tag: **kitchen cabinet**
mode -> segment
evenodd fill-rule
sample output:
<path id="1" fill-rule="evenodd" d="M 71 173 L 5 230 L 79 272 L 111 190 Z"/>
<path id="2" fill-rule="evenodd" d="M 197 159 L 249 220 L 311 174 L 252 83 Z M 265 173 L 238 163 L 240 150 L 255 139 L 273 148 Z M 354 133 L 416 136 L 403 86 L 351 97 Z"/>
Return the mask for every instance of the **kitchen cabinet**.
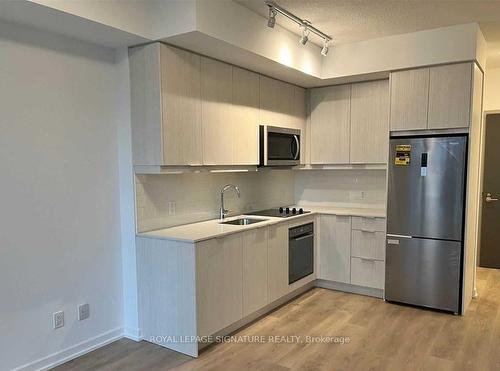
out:
<path id="1" fill-rule="evenodd" d="M 242 280 L 243 318 L 268 304 L 268 229 L 265 227 L 243 232 L 242 241 L 242 257 L 243 267 L 242 271 L 243 275 Z"/>
<path id="2" fill-rule="evenodd" d="M 472 65 L 469 63 L 456 64 L 432 67 L 430 68 L 429 89 L 428 129 L 436 129 L 462 127 L 469 127 L 470 116 L 472 76 Z"/>
<path id="3" fill-rule="evenodd" d="M 235 133 L 233 125 L 234 123 L 234 114 L 235 110 L 232 103 L 233 95 L 232 66 L 209 58 L 201 57 L 201 113 L 203 148 L 203 165 L 229 165 L 233 164 L 233 149 Z"/>
<path id="4" fill-rule="evenodd" d="M 293 120 L 294 120 L 293 126 L 296 128 L 301 130 L 301 138 L 300 142 L 301 146 L 301 151 L 300 164 L 308 164 L 308 153 L 309 151 L 308 144 L 307 115 L 307 94 L 306 89 L 300 87 L 294 86 L 294 97 L 292 109 Z"/>
<path id="5" fill-rule="evenodd" d="M 351 85 L 340 85 L 321 88 L 312 89 L 311 94 L 311 109 L 310 138 L 311 146 L 310 150 L 311 164 L 349 164 L 350 110 L 350 99 Z"/>
<path id="6" fill-rule="evenodd" d="M 186 51 L 174 48 L 159 43 L 156 43 L 129 49 L 129 58 L 131 87 L 131 122 L 133 165 L 202 165 L 201 101 L 200 82 L 200 56 Z"/>
<path id="7" fill-rule="evenodd" d="M 433 129 L 468 128 L 471 118 L 472 67 L 472 63 L 468 62 L 402 71 L 393 72 L 390 77 L 391 91 L 390 130 L 395 131 Z"/>
<path id="8" fill-rule="evenodd" d="M 379 260 L 384 261 L 385 259 L 385 233 L 383 232 L 356 230 L 353 229 L 352 233 L 351 244 L 351 257 L 366 258 Z"/>
<path id="9" fill-rule="evenodd" d="M 321 215 L 319 219 L 320 220 L 319 227 L 319 278 L 321 279 L 338 282 L 350 283 L 351 243 L 351 217 L 347 216 L 325 215 Z"/>
<path id="10" fill-rule="evenodd" d="M 234 110 L 233 109 L 234 120 L 225 122 L 226 130 L 232 130 L 233 141 L 232 156 L 232 163 L 240 165 L 257 165 L 259 161 L 259 98 L 260 80 L 259 75 L 253 72 L 236 67 L 233 68 L 232 94 Z"/>
<path id="11" fill-rule="evenodd" d="M 366 258 L 353 257 L 351 260 L 351 284 L 366 287 L 378 289 L 383 289 L 384 285 L 385 263 L 382 261 Z"/>
<path id="12" fill-rule="evenodd" d="M 275 225 L 269 226 L 268 234 L 268 292 L 270 302 L 276 300 L 285 295 L 289 292 L 288 277 L 288 227 L 287 223 L 281 223 Z"/>
<path id="13" fill-rule="evenodd" d="M 278 80 L 263 76 L 260 76 L 260 123 L 266 125 L 286 127 L 294 127 L 295 121 L 293 115 L 294 94 L 295 94 L 293 85 Z"/>
<path id="14" fill-rule="evenodd" d="M 393 131 L 423 129 L 427 129 L 428 102 L 429 80 L 429 68 L 416 69 L 393 72 L 390 76 L 390 130 Z"/>
<path id="15" fill-rule="evenodd" d="M 389 126 L 389 87 L 388 80 L 380 80 L 371 82 L 358 83 L 351 86 L 351 97 L 350 101 L 351 109 L 350 132 L 350 164 L 386 163 L 388 154 Z"/>
<path id="16" fill-rule="evenodd" d="M 243 314 L 242 299 L 242 234 L 236 234 L 208 240 L 196 244 L 196 289 L 197 319 L 198 334 L 201 336 L 213 334 L 242 318 Z"/>

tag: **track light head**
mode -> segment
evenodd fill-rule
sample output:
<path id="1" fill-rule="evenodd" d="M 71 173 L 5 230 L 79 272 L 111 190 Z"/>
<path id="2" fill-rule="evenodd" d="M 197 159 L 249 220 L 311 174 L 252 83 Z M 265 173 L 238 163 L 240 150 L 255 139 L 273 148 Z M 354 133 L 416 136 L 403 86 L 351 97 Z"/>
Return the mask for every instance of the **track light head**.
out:
<path id="1" fill-rule="evenodd" d="M 325 38 L 323 45 L 323 47 L 321 51 L 321 55 L 325 56 L 327 55 L 329 50 L 329 45 L 328 47 L 329 41 L 326 39 Z"/>
<path id="2" fill-rule="evenodd" d="M 307 24 L 307 22 L 306 22 L 301 26 L 302 30 L 302 34 L 299 40 L 300 44 L 304 45 L 308 42 L 309 30 Z"/>
<path id="3" fill-rule="evenodd" d="M 272 7 L 270 5 L 269 9 L 268 26 L 269 28 L 273 28 L 275 27 L 277 11 Z"/>

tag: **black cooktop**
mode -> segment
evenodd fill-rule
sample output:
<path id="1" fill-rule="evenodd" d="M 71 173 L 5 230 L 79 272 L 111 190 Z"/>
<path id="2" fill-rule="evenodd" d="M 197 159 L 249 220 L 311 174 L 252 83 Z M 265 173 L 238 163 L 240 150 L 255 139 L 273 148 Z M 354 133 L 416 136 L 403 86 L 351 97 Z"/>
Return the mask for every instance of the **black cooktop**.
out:
<path id="1" fill-rule="evenodd" d="M 263 216 L 280 217 L 284 217 L 282 218 L 290 217 L 303 214 L 310 213 L 310 211 L 306 210 L 301 209 L 303 208 L 298 208 L 292 207 L 294 208 L 284 207 L 278 207 L 280 208 L 275 208 L 258 211 L 253 212 L 246 214 L 249 215 Z"/>

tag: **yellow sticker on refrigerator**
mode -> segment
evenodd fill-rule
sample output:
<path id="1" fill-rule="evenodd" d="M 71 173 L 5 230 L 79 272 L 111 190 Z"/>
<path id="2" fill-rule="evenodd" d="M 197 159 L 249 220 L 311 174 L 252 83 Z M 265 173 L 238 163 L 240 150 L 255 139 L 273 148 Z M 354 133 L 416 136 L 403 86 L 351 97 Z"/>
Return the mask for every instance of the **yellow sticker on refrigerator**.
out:
<path id="1" fill-rule="evenodd" d="M 395 148 L 396 152 L 394 160 L 394 164 L 397 166 L 409 166 L 411 157 L 411 145 L 409 144 L 400 144 L 395 146 L 397 147 Z"/>

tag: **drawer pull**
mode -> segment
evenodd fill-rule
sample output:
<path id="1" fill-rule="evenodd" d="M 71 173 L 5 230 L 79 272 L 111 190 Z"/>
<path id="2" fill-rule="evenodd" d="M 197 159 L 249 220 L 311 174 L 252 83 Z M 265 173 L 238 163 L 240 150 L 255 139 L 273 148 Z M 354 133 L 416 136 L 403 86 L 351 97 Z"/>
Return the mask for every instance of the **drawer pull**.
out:
<path id="1" fill-rule="evenodd" d="M 374 263 L 376 260 L 377 259 L 368 258 L 360 257 L 360 258 L 362 261 Z"/>
<path id="2" fill-rule="evenodd" d="M 359 231 L 367 233 L 375 233 L 378 231 L 374 230 L 368 230 L 362 229 Z"/>

